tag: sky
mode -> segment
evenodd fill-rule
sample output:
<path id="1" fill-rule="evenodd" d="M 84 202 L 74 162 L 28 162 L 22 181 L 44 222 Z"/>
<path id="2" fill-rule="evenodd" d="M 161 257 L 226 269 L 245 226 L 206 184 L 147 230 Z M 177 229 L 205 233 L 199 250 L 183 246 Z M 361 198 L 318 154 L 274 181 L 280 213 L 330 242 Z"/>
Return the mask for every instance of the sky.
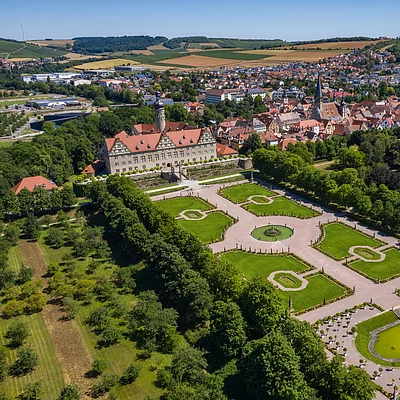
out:
<path id="1" fill-rule="evenodd" d="M 251 38 L 297 40 L 307 40 L 341 36 L 364 36 L 375 37 L 384 36 L 395 37 L 399 36 L 398 21 L 400 14 L 400 0 L 390 0 L 381 2 L 374 0 L 337 0 L 333 1 L 315 0 L 272 0 L 202 0 L 198 1 L 156 0 L 119 0 L 115 2 L 108 0 L 64 0 L 60 2 L 56 0 L 0 0 L 0 37 L 22 40 L 21 22 L 25 27 L 25 39 L 66 39 L 81 36 L 159 35 L 169 37 L 201 35 L 211 37 L 240 38 Z"/>

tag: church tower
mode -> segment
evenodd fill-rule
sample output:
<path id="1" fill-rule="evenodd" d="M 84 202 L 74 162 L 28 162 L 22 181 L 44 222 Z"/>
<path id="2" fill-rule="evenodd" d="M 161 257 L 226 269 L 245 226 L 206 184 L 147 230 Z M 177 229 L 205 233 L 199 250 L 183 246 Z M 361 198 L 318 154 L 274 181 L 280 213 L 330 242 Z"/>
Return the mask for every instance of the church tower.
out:
<path id="1" fill-rule="evenodd" d="M 314 100 L 314 104 L 311 115 L 311 119 L 320 120 L 322 119 L 321 115 L 321 111 L 323 106 L 323 102 L 322 87 L 321 82 L 320 75 L 318 75 L 318 78 Z"/>
<path id="2" fill-rule="evenodd" d="M 161 95 L 159 91 L 157 91 L 156 94 L 156 101 L 154 104 L 155 109 L 156 113 L 156 123 L 157 131 L 161 132 L 165 131 L 166 122 L 165 121 L 165 114 L 164 105 L 160 99 L 160 95 Z"/>

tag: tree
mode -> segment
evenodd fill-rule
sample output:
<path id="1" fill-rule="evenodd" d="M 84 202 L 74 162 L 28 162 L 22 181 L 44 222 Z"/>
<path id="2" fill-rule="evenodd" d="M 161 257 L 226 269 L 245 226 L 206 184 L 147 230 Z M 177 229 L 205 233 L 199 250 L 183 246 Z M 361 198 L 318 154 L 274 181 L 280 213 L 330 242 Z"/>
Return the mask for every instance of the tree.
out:
<path id="1" fill-rule="evenodd" d="M 49 246 L 57 249 L 64 245 L 64 234 L 61 228 L 50 228 L 48 231 L 46 238 L 46 241 Z"/>
<path id="2" fill-rule="evenodd" d="M 66 386 L 61 390 L 61 392 L 57 400 L 79 400 L 79 391 L 76 385 L 71 384 Z"/>
<path id="3" fill-rule="evenodd" d="M 26 304 L 24 301 L 18 300 L 9 300 L 5 305 L 3 308 L 3 313 L 6 318 L 9 318 L 21 315 L 25 312 L 24 311 Z"/>
<path id="4" fill-rule="evenodd" d="M 91 396 L 96 398 L 101 396 L 108 392 L 118 383 L 119 379 L 118 375 L 112 374 L 103 374 L 98 382 L 95 383 L 92 387 L 90 391 Z"/>
<path id="5" fill-rule="evenodd" d="M 30 383 L 25 386 L 22 393 L 18 398 L 21 400 L 38 400 L 42 399 L 43 394 L 42 383 L 38 381 L 34 383 Z"/>
<path id="6" fill-rule="evenodd" d="M 131 364 L 125 371 L 121 377 L 120 381 L 122 385 L 127 385 L 133 383 L 138 377 L 140 373 L 141 367 L 141 366 L 135 364 Z"/>
<path id="7" fill-rule="evenodd" d="M 250 332 L 254 338 L 258 338 L 262 337 L 267 333 L 275 329 L 278 324 L 286 314 L 280 295 L 273 285 L 266 279 L 261 277 L 260 277 L 256 277 L 248 282 L 243 292 L 241 300 L 241 307 L 243 315 L 249 327 Z"/>
<path id="8" fill-rule="evenodd" d="M 243 350 L 243 356 L 239 364 L 239 371 L 243 375 L 248 395 L 248 398 L 256 399 L 287 400 L 309 400 L 311 395 L 312 391 L 305 381 L 300 369 L 299 363 L 299 359 L 283 334 L 276 332 L 271 332 L 263 338 L 248 343 Z"/>
<path id="9" fill-rule="evenodd" d="M 63 303 L 64 311 L 66 312 L 68 319 L 73 319 L 78 311 L 79 309 L 79 302 L 75 300 L 70 297 L 66 297 L 63 299 Z"/>
<path id="10" fill-rule="evenodd" d="M 218 301 L 214 303 L 210 318 L 210 336 L 215 344 L 221 351 L 225 358 L 229 359 L 237 356 L 241 350 L 246 341 L 246 324 L 241 313 L 239 306 L 233 302 L 225 303 L 221 301 Z"/>
<path id="11" fill-rule="evenodd" d="M 26 375 L 34 370 L 34 369 L 38 364 L 38 357 L 36 353 L 29 347 L 20 348 L 17 353 L 17 357 L 15 361 L 10 370 L 11 374 L 14 376 L 22 376 Z"/>
<path id="12" fill-rule="evenodd" d="M 108 365 L 106 361 L 104 360 L 99 359 L 95 359 L 92 364 L 91 370 L 93 373 L 93 374 L 97 376 L 102 374 L 104 372 Z"/>
<path id="13" fill-rule="evenodd" d="M 170 370 L 174 380 L 178 382 L 187 382 L 192 383 L 197 381 L 207 367 L 207 362 L 204 357 L 204 353 L 200 350 L 189 346 L 180 349 L 174 354 L 171 365 Z"/>
<path id="14" fill-rule="evenodd" d="M 105 328 L 102 332 L 99 339 L 98 343 L 99 347 L 108 347 L 120 342 L 123 338 L 122 333 L 120 329 L 112 325 L 110 325 Z"/>
<path id="15" fill-rule="evenodd" d="M 29 238 L 37 240 L 38 239 L 40 235 L 41 227 L 38 220 L 33 214 L 29 213 L 27 217 L 23 226 L 23 229 L 25 233 Z"/>
<path id="16" fill-rule="evenodd" d="M 8 330 L 7 329 L 6 337 L 9 341 L 10 345 L 14 347 L 18 347 L 22 345 L 28 337 L 29 335 L 29 330 L 27 324 L 21 321 L 14 321 L 10 326 Z"/>
<path id="17" fill-rule="evenodd" d="M 20 229 L 17 223 L 11 223 L 7 225 L 7 226 L 4 230 L 4 235 L 7 240 L 12 244 L 10 245 L 16 245 L 20 236 Z"/>
<path id="18" fill-rule="evenodd" d="M 252 152 L 256 151 L 258 149 L 262 148 L 262 142 L 260 137 L 258 133 L 253 133 L 251 136 L 250 148 Z"/>
<path id="19" fill-rule="evenodd" d="M 35 313 L 40 312 L 47 303 L 47 298 L 45 294 L 41 293 L 35 293 L 26 299 L 27 307 L 30 313 Z"/>
<path id="20" fill-rule="evenodd" d="M 32 268 L 27 267 L 23 264 L 21 264 L 19 274 L 18 272 L 17 280 L 18 284 L 22 285 L 31 280 L 34 274 L 34 272 Z"/>

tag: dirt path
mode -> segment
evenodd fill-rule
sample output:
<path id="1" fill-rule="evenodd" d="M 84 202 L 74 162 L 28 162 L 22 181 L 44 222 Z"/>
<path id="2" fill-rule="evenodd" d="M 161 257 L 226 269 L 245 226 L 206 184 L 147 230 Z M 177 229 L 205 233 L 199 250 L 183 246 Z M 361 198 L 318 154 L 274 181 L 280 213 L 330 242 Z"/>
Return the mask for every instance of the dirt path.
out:
<path id="1" fill-rule="evenodd" d="M 74 320 L 67 321 L 62 318 L 66 315 L 59 305 L 47 304 L 42 311 L 42 315 L 47 328 L 54 345 L 57 358 L 59 361 L 63 374 L 66 383 L 73 383 L 78 386 L 81 395 L 80 399 L 90 399 L 85 394 L 89 390 L 91 382 L 85 375 L 91 368 L 92 360 L 84 344 L 78 328 Z M 36 242 L 20 241 L 19 245 L 22 261 L 25 265 L 34 269 L 35 273 L 35 277 L 42 280 L 45 288 L 47 285 L 47 280 L 44 276 L 47 270 L 44 257 L 37 243 Z"/>

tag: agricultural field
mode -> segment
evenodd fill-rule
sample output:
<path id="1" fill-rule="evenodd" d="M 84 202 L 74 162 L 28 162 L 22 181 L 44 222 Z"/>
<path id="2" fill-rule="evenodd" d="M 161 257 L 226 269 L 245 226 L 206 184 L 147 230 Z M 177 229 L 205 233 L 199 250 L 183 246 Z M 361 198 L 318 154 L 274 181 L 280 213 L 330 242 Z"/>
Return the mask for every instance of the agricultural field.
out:
<path id="1" fill-rule="evenodd" d="M 10 59 L 22 58 L 26 59 L 37 58 L 41 58 L 62 56 L 66 54 L 66 51 L 64 51 L 46 47 L 43 47 L 31 44 L 26 44 L 22 42 L 4 40 L 0 39 L 0 58 L 6 58 L 8 55 Z"/>
<path id="2" fill-rule="evenodd" d="M 179 219 L 178 222 L 179 225 L 187 230 L 197 237 L 203 244 L 208 244 L 219 241 L 221 239 L 223 231 L 231 225 L 233 224 L 233 220 L 222 212 L 216 211 L 207 214 L 207 215 L 204 219 L 194 220 L 196 219 L 191 220 Z"/>
<path id="3" fill-rule="evenodd" d="M 379 42 L 370 40 L 368 41 L 360 41 L 338 42 L 313 43 L 301 45 L 294 45 L 298 49 L 315 49 L 330 50 L 335 49 L 345 50 L 362 49 L 368 45 L 377 43 Z"/>
<path id="4" fill-rule="evenodd" d="M 57 39 L 53 40 L 35 40 L 29 41 L 26 43 L 47 47 L 47 46 L 65 48 L 67 44 L 73 46 L 75 40 L 71 39 L 64 39 L 66 40 L 60 39 Z"/>
<path id="5" fill-rule="evenodd" d="M 317 249 L 319 249 L 336 259 L 342 259 L 349 256 L 349 249 L 354 246 L 363 246 L 378 247 L 383 244 L 379 240 L 374 239 L 359 231 L 345 225 L 338 223 L 330 223 L 322 227 L 324 234 L 322 241 L 317 244 Z"/>
<path id="6" fill-rule="evenodd" d="M 199 55 L 190 55 L 171 59 L 166 59 L 161 62 L 165 65 L 177 66 L 186 67 L 193 67 L 191 68 L 200 67 L 214 67 L 234 64 L 238 62 L 236 60 L 215 58 Z"/>
<path id="7" fill-rule="evenodd" d="M 244 184 L 231 186 L 222 190 L 221 195 L 234 203 L 238 203 L 239 204 L 248 201 L 248 198 L 252 196 L 259 195 L 268 197 L 275 196 L 276 193 L 262 186 L 250 183 L 246 183 Z"/>
<path id="8" fill-rule="evenodd" d="M 263 54 L 249 53 L 249 52 L 234 50 L 206 50 L 199 53 L 194 53 L 194 55 L 201 55 L 214 58 L 228 59 L 237 60 L 250 61 L 255 60 L 259 60 L 267 57 Z"/>
<path id="9" fill-rule="evenodd" d="M 162 209 L 167 212 L 174 217 L 177 217 L 182 211 L 189 210 L 194 210 L 207 211 L 212 209 L 212 206 L 211 206 L 201 199 L 194 197 L 188 197 L 176 197 L 169 199 L 160 201 L 156 203 Z"/>
<path id="10" fill-rule="evenodd" d="M 243 206 L 245 209 L 258 216 L 279 215 L 295 217 L 302 218 L 310 218 L 318 215 L 317 212 L 307 207 L 298 204 L 293 201 L 288 199 L 285 197 L 274 197 L 272 203 L 268 204 L 258 204 L 250 203 Z"/>
<path id="11" fill-rule="evenodd" d="M 355 339 L 355 343 L 358 351 L 366 358 L 378 364 L 382 365 L 395 366 L 399 367 L 400 363 L 387 362 L 376 357 L 369 351 L 368 346 L 371 338 L 369 333 L 375 330 L 397 321 L 398 317 L 390 310 L 375 317 L 356 325 L 356 330 L 357 334 Z M 398 329 L 389 331 L 383 335 L 387 341 L 386 343 L 382 343 L 375 347 L 376 351 L 380 350 L 386 354 L 387 346 L 398 342 L 399 336 L 394 336 L 398 333 Z"/>
<path id="12" fill-rule="evenodd" d="M 279 271 L 292 271 L 297 273 L 301 273 L 306 271 L 311 268 L 292 256 L 278 255 L 252 254 L 237 251 L 239 252 L 227 252 L 220 255 L 221 258 L 234 264 L 241 270 L 246 279 L 250 279 L 256 276 L 261 276 L 267 278 L 272 272 Z M 297 291 L 285 291 L 278 289 L 285 305 L 289 305 L 289 298 L 292 297 L 292 306 L 295 313 L 316 306 L 321 305 L 325 302 L 341 297 L 346 294 L 346 290 L 322 274 L 317 274 L 306 278 L 308 284 L 305 289 Z"/>
<path id="13" fill-rule="evenodd" d="M 97 61 L 89 62 L 73 67 L 80 70 L 99 69 L 110 69 L 124 64 L 127 65 L 134 65 L 139 63 L 131 60 L 127 59 L 117 58 L 119 59 L 114 59 Z"/>
<path id="14" fill-rule="evenodd" d="M 386 256 L 384 260 L 379 262 L 369 262 L 362 260 L 355 261 L 350 264 L 352 268 L 362 272 L 368 276 L 372 279 L 377 280 L 379 279 L 384 280 L 391 278 L 400 274 L 400 251 L 394 248 L 384 251 L 384 253 Z"/>

